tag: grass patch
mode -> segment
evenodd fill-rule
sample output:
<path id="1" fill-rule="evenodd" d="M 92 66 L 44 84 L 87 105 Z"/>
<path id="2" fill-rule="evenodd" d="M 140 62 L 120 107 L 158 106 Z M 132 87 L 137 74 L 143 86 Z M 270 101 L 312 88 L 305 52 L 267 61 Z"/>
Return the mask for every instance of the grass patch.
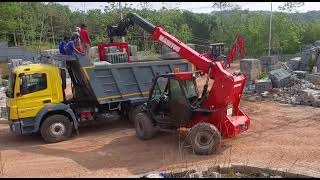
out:
<path id="1" fill-rule="evenodd" d="M 263 73 L 262 71 L 258 79 L 268 79 L 269 78 L 269 74 L 268 73 L 263 71 Z"/>

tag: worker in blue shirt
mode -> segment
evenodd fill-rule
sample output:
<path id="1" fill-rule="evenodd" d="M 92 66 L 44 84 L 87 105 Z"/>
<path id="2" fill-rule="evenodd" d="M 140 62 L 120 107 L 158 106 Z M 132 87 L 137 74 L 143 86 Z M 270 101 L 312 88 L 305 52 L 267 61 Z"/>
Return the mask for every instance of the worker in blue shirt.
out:
<path id="1" fill-rule="evenodd" d="M 66 55 L 65 49 L 64 49 L 67 43 L 68 39 L 69 38 L 65 36 L 63 40 L 61 42 L 60 40 L 59 47 L 59 51 L 61 55 Z"/>
<path id="2" fill-rule="evenodd" d="M 77 37 L 74 35 L 72 36 L 71 37 L 70 41 L 66 44 L 65 49 L 66 55 L 74 55 L 75 53 L 83 55 L 83 53 L 78 50 L 75 45 L 76 41 L 77 41 Z"/>

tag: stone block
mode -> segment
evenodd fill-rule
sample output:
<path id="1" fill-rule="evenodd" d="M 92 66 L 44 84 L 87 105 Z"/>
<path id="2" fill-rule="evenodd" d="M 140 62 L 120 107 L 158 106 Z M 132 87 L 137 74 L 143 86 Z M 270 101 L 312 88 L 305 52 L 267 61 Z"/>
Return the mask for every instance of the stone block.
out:
<path id="1" fill-rule="evenodd" d="M 294 71 L 292 72 L 296 74 L 298 78 L 303 79 L 306 77 L 307 71 Z"/>
<path id="2" fill-rule="evenodd" d="M 240 68 L 241 72 L 247 76 L 247 84 L 251 84 L 260 76 L 261 72 L 261 68 L 260 61 L 257 59 L 244 59 L 240 60 Z"/>
<path id="3" fill-rule="evenodd" d="M 272 81 L 269 79 L 260 79 L 262 80 L 257 80 L 255 83 L 255 90 L 257 93 L 261 93 L 266 91 L 270 91 L 272 88 Z"/>
<path id="4" fill-rule="evenodd" d="M 299 70 L 306 71 L 310 70 L 309 69 L 309 61 L 311 58 L 311 54 L 303 53 L 301 57 L 300 65 L 299 66 Z"/>
<path id="5" fill-rule="evenodd" d="M 281 67 L 281 65 L 279 64 L 276 64 L 272 65 L 261 65 L 261 70 L 264 72 L 269 72 L 274 70 L 282 68 Z"/>
<path id="6" fill-rule="evenodd" d="M 290 78 L 291 74 L 289 72 L 282 68 L 278 69 L 277 69 L 269 72 L 269 78 L 271 79 L 273 87 L 278 88 L 282 87 L 286 87 L 289 83 L 290 82 Z"/>
<path id="7" fill-rule="evenodd" d="M 320 55 L 318 55 L 316 63 L 317 68 L 317 72 L 320 72 Z"/>
<path id="8" fill-rule="evenodd" d="M 261 57 L 260 58 L 261 64 L 266 65 L 274 65 L 278 63 L 278 56 L 263 56 Z"/>
<path id="9" fill-rule="evenodd" d="M 293 71 L 299 70 L 299 69 L 301 62 L 301 57 L 297 57 L 290 59 L 288 62 L 288 67 Z"/>
<path id="10" fill-rule="evenodd" d="M 311 105 L 317 107 L 319 107 L 320 105 L 320 91 L 315 90 L 311 89 L 305 89 L 301 91 L 303 93 L 299 96 L 302 97 L 303 102 L 302 103 L 302 104 L 307 105 Z"/>
<path id="11" fill-rule="evenodd" d="M 165 60 L 178 59 L 182 58 L 177 54 L 177 53 L 173 51 L 165 45 L 162 45 L 161 48 L 161 58 Z"/>
<path id="12" fill-rule="evenodd" d="M 306 75 L 305 79 L 310 82 L 316 85 L 319 85 L 320 83 L 320 73 L 316 73 L 314 74 L 306 74 Z"/>

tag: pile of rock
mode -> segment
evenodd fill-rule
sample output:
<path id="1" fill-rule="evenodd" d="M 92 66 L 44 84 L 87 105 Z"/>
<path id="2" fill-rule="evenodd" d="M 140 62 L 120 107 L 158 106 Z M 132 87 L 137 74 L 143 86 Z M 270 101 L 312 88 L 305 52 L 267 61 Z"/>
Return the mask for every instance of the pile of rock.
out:
<path id="1" fill-rule="evenodd" d="M 245 95 L 249 95 L 251 97 L 257 97 L 254 99 L 259 99 L 267 97 L 271 98 L 273 100 L 279 101 L 283 103 L 299 105 L 308 105 L 316 107 L 320 107 L 320 73 L 310 73 L 307 71 L 301 71 L 301 58 L 293 58 L 288 61 L 284 63 L 278 62 L 277 56 L 265 56 L 260 59 L 262 60 L 252 59 L 245 59 L 240 61 L 240 68 L 243 73 L 247 75 L 247 79 L 246 86 L 244 92 Z M 260 78 L 261 72 L 262 71 L 268 72 L 264 78 Z M 262 65 L 259 66 L 260 61 Z"/>

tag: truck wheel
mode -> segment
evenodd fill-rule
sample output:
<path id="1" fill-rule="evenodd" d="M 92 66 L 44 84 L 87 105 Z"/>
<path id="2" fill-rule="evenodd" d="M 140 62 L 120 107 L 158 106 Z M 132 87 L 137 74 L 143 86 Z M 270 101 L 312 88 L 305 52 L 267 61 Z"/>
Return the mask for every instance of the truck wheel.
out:
<path id="1" fill-rule="evenodd" d="M 64 115 L 56 114 L 57 115 L 48 116 L 50 117 L 46 118 L 42 124 L 40 129 L 41 135 L 44 140 L 49 143 L 54 143 L 63 141 L 67 139 L 71 136 L 72 130 L 72 124 L 69 119 L 65 116 Z"/>
<path id="2" fill-rule="evenodd" d="M 199 123 L 194 126 L 189 133 L 190 142 L 193 150 L 195 154 L 202 155 L 207 155 L 211 154 L 217 150 L 220 146 L 221 142 L 221 136 L 219 131 L 216 127 L 211 124 L 207 123 Z"/>
<path id="3" fill-rule="evenodd" d="M 138 113 L 135 117 L 135 124 L 136 136 L 141 139 L 143 140 L 147 140 L 152 138 L 156 132 L 156 128 L 154 127 L 152 122 L 151 120 L 146 113 L 140 112 L 142 113 Z"/>
<path id="4" fill-rule="evenodd" d="M 134 107 L 130 109 L 128 116 L 129 122 L 133 123 L 134 125 L 134 119 L 137 115 L 138 113 L 142 112 L 143 108 L 143 105 L 139 105 L 139 106 Z"/>

